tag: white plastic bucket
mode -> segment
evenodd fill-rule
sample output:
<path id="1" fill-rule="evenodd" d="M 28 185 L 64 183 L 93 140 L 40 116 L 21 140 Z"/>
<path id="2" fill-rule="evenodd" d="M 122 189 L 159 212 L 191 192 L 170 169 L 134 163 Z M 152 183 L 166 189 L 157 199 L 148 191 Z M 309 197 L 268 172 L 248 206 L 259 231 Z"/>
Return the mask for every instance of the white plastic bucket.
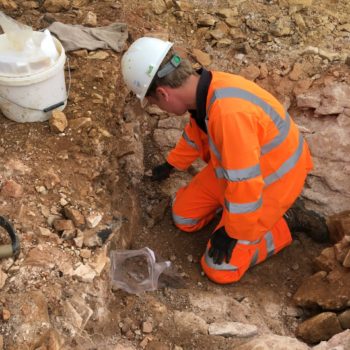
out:
<path id="1" fill-rule="evenodd" d="M 53 39 L 59 55 L 58 59 L 50 66 L 42 68 L 39 72 L 27 72 L 15 75 L 13 74 L 6 75 L 0 74 L 0 108 L 3 114 L 8 118 L 17 122 L 41 122 L 49 119 L 53 109 L 63 110 L 67 102 L 67 96 L 64 72 L 64 68 L 66 57 L 64 49 L 59 41 L 53 37 Z M 35 35 L 42 35 L 43 33 L 35 31 Z"/>

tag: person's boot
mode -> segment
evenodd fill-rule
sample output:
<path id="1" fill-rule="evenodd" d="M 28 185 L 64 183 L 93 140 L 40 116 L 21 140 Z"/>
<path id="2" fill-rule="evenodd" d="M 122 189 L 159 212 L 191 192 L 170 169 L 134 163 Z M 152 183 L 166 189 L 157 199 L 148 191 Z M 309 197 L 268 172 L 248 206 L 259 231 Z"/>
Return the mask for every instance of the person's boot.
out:
<path id="1" fill-rule="evenodd" d="M 307 210 L 302 201 L 298 198 L 291 208 L 284 214 L 284 218 L 287 222 L 288 226 L 292 233 L 297 232 L 305 232 L 309 236 L 316 242 L 323 243 L 329 241 L 329 233 L 325 218 L 315 212 L 311 210 Z"/>

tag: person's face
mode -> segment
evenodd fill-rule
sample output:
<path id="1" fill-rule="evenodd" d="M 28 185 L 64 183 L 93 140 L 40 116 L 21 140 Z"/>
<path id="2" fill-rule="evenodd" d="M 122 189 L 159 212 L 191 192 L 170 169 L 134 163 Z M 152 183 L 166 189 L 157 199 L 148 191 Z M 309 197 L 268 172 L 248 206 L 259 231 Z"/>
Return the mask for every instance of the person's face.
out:
<path id="1" fill-rule="evenodd" d="M 148 96 L 146 97 L 148 104 L 155 104 L 161 109 L 166 112 L 171 113 L 178 115 L 182 115 L 187 112 L 187 107 L 183 101 L 179 98 L 177 92 L 176 94 L 176 89 L 166 86 L 164 87 L 158 87 L 156 90 L 155 96 Z"/>

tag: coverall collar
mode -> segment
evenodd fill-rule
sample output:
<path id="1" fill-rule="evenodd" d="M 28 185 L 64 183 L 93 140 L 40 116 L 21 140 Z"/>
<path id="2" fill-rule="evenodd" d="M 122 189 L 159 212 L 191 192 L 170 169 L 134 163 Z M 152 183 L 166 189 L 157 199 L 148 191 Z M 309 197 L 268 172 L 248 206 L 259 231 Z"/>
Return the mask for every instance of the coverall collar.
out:
<path id="1" fill-rule="evenodd" d="M 207 96 L 209 88 L 212 78 L 211 72 L 201 67 L 197 72 L 200 76 L 199 81 L 197 86 L 196 97 L 196 110 L 189 110 L 193 119 L 194 119 L 199 128 L 202 129 L 206 134 L 207 132 L 205 121 L 206 113 L 206 104 Z"/>

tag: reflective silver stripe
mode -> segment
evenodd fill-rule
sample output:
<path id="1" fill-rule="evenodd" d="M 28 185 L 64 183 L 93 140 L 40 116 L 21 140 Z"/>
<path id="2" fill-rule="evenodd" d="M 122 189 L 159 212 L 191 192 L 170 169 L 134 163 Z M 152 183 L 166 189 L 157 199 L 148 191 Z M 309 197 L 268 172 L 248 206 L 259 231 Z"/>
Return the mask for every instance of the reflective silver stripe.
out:
<path id="1" fill-rule="evenodd" d="M 191 147 L 196 149 L 197 151 L 198 149 L 198 148 L 196 144 L 190 139 L 185 131 L 184 131 L 182 135 L 182 136 L 189 146 L 191 146 Z"/>
<path id="2" fill-rule="evenodd" d="M 260 175 L 261 175 L 260 166 L 260 164 L 255 164 L 257 165 L 243 169 L 234 170 L 230 169 L 226 169 L 219 167 L 215 168 L 215 171 L 217 178 L 224 178 L 229 181 L 236 182 L 243 181 L 254 178 Z"/>
<path id="3" fill-rule="evenodd" d="M 237 271 L 238 269 L 238 267 L 237 266 L 228 264 L 223 262 L 222 264 L 215 264 L 213 260 L 208 254 L 208 250 L 207 248 L 204 255 L 205 261 L 207 266 L 213 269 L 220 271 Z"/>
<path id="4" fill-rule="evenodd" d="M 262 155 L 266 154 L 267 153 L 273 149 L 278 146 L 285 140 L 288 135 L 290 128 L 291 122 L 290 117 L 288 113 L 286 113 L 285 124 L 279 129 L 279 133 L 273 140 L 266 144 L 261 147 L 261 151 Z"/>
<path id="5" fill-rule="evenodd" d="M 267 252 L 267 257 L 269 257 L 273 255 L 275 251 L 275 245 L 274 245 L 272 233 L 269 230 L 265 235 L 264 239 L 266 240 Z"/>
<path id="6" fill-rule="evenodd" d="M 199 221 L 199 219 L 191 218 L 187 218 L 179 216 L 173 213 L 172 212 L 172 216 L 175 223 L 177 224 L 191 226 L 196 225 Z"/>
<path id="7" fill-rule="evenodd" d="M 275 125 L 279 132 L 279 134 L 271 141 L 267 144 L 261 147 L 262 154 L 265 154 L 273 149 L 282 143 L 286 138 L 289 132 L 290 126 L 290 118 L 287 112 L 284 120 L 269 104 L 259 97 L 248 91 L 237 88 L 231 88 L 223 88 L 215 90 L 212 96 L 207 109 L 207 114 L 209 114 L 210 109 L 213 104 L 217 99 L 230 98 L 238 98 L 243 99 L 252 103 L 256 105 L 262 109 L 271 119 Z"/>
<path id="8" fill-rule="evenodd" d="M 210 136 L 208 132 L 208 138 L 209 146 L 212 151 L 215 155 L 218 160 L 220 161 L 222 160 L 221 155 L 217 149 Z"/>
<path id="9" fill-rule="evenodd" d="M 259 251 L 260 250 L 256 249 L 253 256 L 252 257 L 249 267 L 251 267 L 255 265 L 257 263 L 259 255 Z"/>
<path id="10" fill-rule="evenodd" d="M 208 140 L 209 146 L 212 151 L 218 160 L 220 161 L 222 160 L 221 155 L 217 149 L 214 143 L 211 138 L 210 133 L 209 135 L 208 122 L 208 115 L 207 115 L 205 120 L 207 131 L 208 129 Z"/>
<path id="11" fill-rule="evenodd" d="M 292 156 L 285 161 L 280 167 L 277 171 L 264 178 L 265 186 L 267 186 L 271 184 L 281 178 L 292 169 L 294 168 L 298 161 L 301 155 L 302 154 L 304 141 L 302 136 L 300 132 L 299 133 L 299 141 L 298 146 L 296 150 L 292 155 Z"/>
<path id="12" fill-rule="evenodd" d="M 237 243 L 244 245 L 254 245 L 260 243 L 261 239 L 259 239 L 254 241 L 244 240 L 238 240 Z"/>
<path id="13" fill-rule="evenodd" d="M 230 202 L 226 199 L 225 200 L 225 206 L 229 213 L 238 214 L 240 214 L 252 212 L 256 210 L 261 207 L 262 203 L 262 196 L 258 201 L 254 202 L 247 203 L 241 204 Z"/>

